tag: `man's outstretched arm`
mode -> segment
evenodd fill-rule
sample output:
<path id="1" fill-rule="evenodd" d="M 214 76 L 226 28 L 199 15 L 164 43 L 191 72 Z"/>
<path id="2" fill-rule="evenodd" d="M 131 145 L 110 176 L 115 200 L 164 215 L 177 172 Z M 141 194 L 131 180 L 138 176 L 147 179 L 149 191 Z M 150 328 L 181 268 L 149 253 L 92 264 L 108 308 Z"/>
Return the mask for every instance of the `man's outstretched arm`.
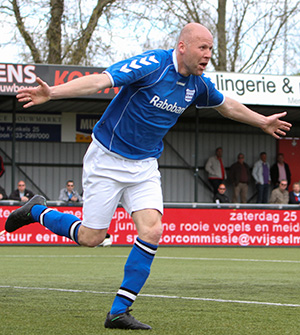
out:
<path id="1" fill-rule="evenodd" d="M 25 88 L 20 90 L 16 96 L 19 102 L 23 102 L 27 103 L 22 107 L 27 108 L 36 105 L 44 103 L 50 100 L 52 100 L 82 96 L 94 94 L 101 90 L 112 86 L 109 76 L 103 73 L 101 74 L 94 74 L 78 78 L 66 83 L 56 86 L 50 86 L 39 78 L 35 79 L 39 85 L 39 86 L 32 88 Z"/>
<path id="2" fill-rule="evenodd" d="M 263 115 L 253 111 L 237 101 L 233 99 L 226 97 L 225 102 L 220 106 L 216 108 L 223 116 L 234 120 L 254 126 L 260 128 L 265 132 L 271 135 L 277 139 L 281 137 L 281 136 L 285 136 L 287 131 L 289 131 L 292 125 L 285 121 L 279 119 L 284 116 L 288 113 L 284 112 L 275 114 L 268 116 Z"/>

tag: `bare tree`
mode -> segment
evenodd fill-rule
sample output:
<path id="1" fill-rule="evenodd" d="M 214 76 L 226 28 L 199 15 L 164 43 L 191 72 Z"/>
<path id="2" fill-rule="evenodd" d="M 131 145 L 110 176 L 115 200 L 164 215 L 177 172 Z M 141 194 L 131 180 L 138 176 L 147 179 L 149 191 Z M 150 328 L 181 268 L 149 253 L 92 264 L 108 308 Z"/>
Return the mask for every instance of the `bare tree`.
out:
<path id="1" fill-rule="evenodd" d="M 287 65 L 291 73 L 299 72 L 299 58 L 300 0 L 270 0 L 266 2 L 258 0 L 119 0 L 69 0 L 65 5 L 64 0 L 0 0 L 0 25 L 7 18 L 14 19 L 17 29 L 13 30 L 14 36 L 9 43 L 19 43 L 25 41 L 22 61 L 41 63 L 40 62 L 90 65 L 103 64 L 103 56 L 113 62 L 146 49 L 159 48 L 171 48 L 175 46 L 177 37 L 182 27 L 189 22 L 201 22 L 210 29 L 214 36 L 214 46 L 210 70 L 259 73 L 265 72 L 280 73 Z M 133 48 L 129 41 L 135 41 Z M 280 62 L 286 65 L 280 69 Z M 118 45 L 122 37 L 122 46 Z"/>
<path id="2" fill-rule="evenodd" d="M 103 23 L 109 28 L 109 21 L 112 15 L 114 9 L 118 9 L 120 5 L 124 6 L 124 1 L 118 0 L 77 1 L 69 2 L 67 8 L 63 0 L 25 0 L 21 1 L 15 0 L 1 0 L 0 4 L 1 16 L 14 17 L 18 32 L 22 37 L 29 51 L 24 54 L 24 59 L 38 63 L 46 62 L 47 63 L 60 64 L 62 63 L 75 65 L 84 63 L 88 64 L 92 63 L 93 56 L 100 50 L 109 51 L 109 44 L 103 42 L 99 33 L 95 44 L 91 43 L 93 33 L 99 28 L 100 17 Z M 15 33 L 14 41 L 18 40 L 18 34 Z M 104 34 L 109 35 L 107 29 Z"/>
<path id="3" fill-rule="evenodd" d="M 285 30 L 292 41 L 292 33 L 298 33 L 296 26 L 300 20 L 300 0 L 271 0 L 267 2 L 256 0 L 205 0 L 201 1 L 193 0 L 148 0 L 148 6 L 156 10 L 160 15 L 152 16 L 151 21 L 158 26 L 160 22 L 168 33 L 168 41 L 174 44 L 175 39 L 183 25 L 189 22 L 198 22 L 207 26 L 213 32 L 215 45 L 211 61 L 214 70 L 221 71 L 250 72 L 260 73 L 273 66 L 274 62 L 284 57 L 282 48 Z M 292 43 L 286 43 L 291 50 L 295 44 L 294 39 Z M 283 5 L 288 2 L 288 6 Z M 289 56 L 291 61 L 293 56 Z"/>

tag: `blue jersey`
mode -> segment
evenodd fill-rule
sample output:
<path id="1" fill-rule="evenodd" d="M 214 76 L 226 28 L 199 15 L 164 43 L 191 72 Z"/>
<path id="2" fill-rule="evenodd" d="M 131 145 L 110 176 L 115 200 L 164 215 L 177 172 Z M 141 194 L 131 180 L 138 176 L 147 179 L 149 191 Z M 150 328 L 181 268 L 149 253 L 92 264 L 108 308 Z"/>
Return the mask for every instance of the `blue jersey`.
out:
<path id="1" fill-rule="evenodd" d="M 215 87 L 211 80 L 203 75 L 199 76 L 192 75 L 185 77 L 178 73 L 178 67 L 175 50 L 153 50 L 117 63 L 106 69 L 105 73 L 110 77 L 113 87 L 122 87 L 119 92 L 109 105 L 101 118 L 94 127 L 94 137 L 107 149 L 124 157 L 135 160 L 144 159 L 152 157 L 159 158 L 163 149 L 163 138 L 171 127 L 175 124 L 179 116 L 192 104 L 198 107 L 215 107 L 221 105 L 224 101 L 224 97 Z"/>

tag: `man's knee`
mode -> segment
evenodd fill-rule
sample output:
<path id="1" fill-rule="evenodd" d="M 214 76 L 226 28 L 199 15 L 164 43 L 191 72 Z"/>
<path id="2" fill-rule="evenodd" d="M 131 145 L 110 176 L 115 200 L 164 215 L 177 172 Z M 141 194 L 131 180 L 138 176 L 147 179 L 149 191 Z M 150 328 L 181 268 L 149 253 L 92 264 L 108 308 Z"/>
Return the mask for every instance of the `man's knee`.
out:
<path id="1" fill-rule="evenodd" d="M 153 238 L 159 241 L 162 235 L 163 231 L 163 227 L 161 222 L 158 222 L 153 228 L 151 231 L 151 233 L 153 236 Z"/>
<path id="2" fill-rule="evenodd" d="M 107 229 L 94 229 L 88 228 L 82 225 L 81 226 L 78 233 L 78 243 L 82 246 L 91 247 L 95 247 L 101 244 L 104 240 L 106 236 Z"/>
<path id="3" fill-rule="evenodd" d="M 161 221 L 157 221 L 156 223 L 151 226 L 146 227 L 143 229 L 142 230 L 139 235 L 145 242 L 153 243 L 154 244 L 158 244 L 162 235 L 163 231 L 163 227 Z"/>

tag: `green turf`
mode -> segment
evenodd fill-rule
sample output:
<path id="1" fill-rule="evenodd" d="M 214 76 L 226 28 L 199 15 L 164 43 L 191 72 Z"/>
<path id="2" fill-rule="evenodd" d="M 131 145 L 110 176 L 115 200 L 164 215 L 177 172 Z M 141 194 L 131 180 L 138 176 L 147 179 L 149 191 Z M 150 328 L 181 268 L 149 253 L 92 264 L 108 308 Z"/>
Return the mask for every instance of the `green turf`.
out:
<path id="1" fill-rule="evenodd" d="M 152 272 L 144 288 L 134 304 L 133 315 L 140 320 L 153 326 L 152 334 L 166 335 L 187 334 L 223 335 L 230 334 L 250 334 L 265 335 L 300 334 L 299 322 L 300 316 L 300 248 L 169 248 L 161 247 L 158 252 L 152 268 Z M 119 247 L 90 249 L 77 247 L 10 247 L 0 246 L 0 334 L 54 335 L 81 334 L 128 334 L 132 331 L 108 330 L 103 327 L 104 320 L 114 298 L 114 294 L 121 282 L 124 263 L 131 248 Z M 228 300 L 248 301 L 299 305 L 297 307 L 236 303 Z M 223 299 L 223 302 L 185 299 L 181 297 L 194 298 Z M 70 290 L 81 290 L 74 293 Z M 133 331 L 140 333 L 146 331 Z"/>

